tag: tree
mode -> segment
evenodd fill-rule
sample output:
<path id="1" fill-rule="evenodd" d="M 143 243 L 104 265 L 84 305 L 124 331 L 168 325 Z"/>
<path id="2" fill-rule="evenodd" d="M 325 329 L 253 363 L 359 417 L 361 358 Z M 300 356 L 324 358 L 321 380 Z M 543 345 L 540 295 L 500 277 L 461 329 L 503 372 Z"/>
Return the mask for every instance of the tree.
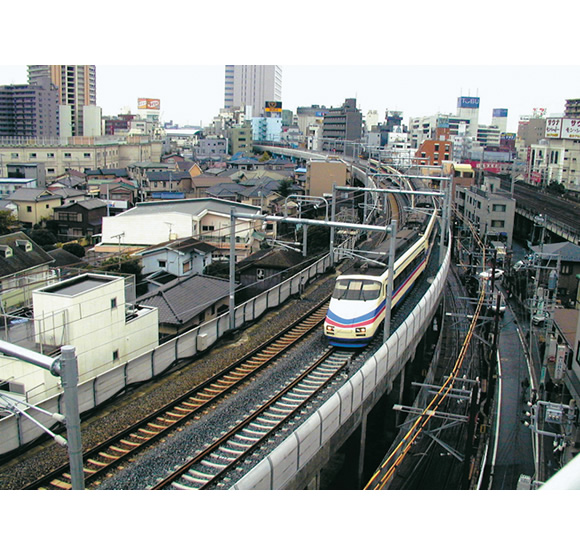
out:
<path id="1" fill-rule="evenodd" d="M 208 265 L 204 269 L 204 275 L 229 279 L 229 262 L 219 262 L 215 261 Z"/>
<path id="2" fill-rule="evenodd" d="M 54 234 L 47 230 L 43 229 L 36 229 L 28 232 L 29 237 L 36 243 L 43 248 L 55 246 L 53 245 L 58 241 Z"/>
<path id="3" fill-rule="evenodd" d="M 76 243 L 67 243 L 62 246 L 63 250 L 64 250 L 82 259 L 85 255 L 85 249 L 80 244 Z"/>
<path id="4" fill-rule="evenodd" d="M 18 226 L 18 221 L 10 211 L 6 210 L 0 210 L 0 235 L 5 235 L 10 233 L 14 231 Z"/>
<path id="5" fill-rule="evenodd" d="M 277 190 L 277 191 L 281 196 L 285 198 L 289 196 L 292 192 L 292 190 L 293 180 L 289 178 L 284 178 L 279 182 L 279 186 Z"/>

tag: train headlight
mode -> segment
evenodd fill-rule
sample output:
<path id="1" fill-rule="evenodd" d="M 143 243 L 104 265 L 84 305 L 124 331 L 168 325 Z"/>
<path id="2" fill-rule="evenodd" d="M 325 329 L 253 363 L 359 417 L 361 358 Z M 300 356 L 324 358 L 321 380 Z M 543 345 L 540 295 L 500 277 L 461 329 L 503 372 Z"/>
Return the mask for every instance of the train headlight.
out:
<path id="1" fill-rule="evenodd" d="M 335 331 L 335 327 L 331 325 L 326 325 L 326 332 L 329 333 L 334 333 Z"/>
<path id="2" fill-rule="evenodd" d="M 366 334 L 366 327 L 358 327 L 360 328 L 355 328 L 355 333 L 360 334 Z"/>

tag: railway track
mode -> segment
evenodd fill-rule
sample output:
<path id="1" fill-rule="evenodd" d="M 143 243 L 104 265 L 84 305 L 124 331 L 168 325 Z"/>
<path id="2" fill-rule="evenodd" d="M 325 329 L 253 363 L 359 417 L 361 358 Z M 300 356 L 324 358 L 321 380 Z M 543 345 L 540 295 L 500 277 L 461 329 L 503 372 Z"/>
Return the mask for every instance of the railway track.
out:
<path id="1" fill-rule="evenodd" d="M 301 414 L 314 397 L 345 369 L 355 352 L 330 348 L 305 370 L 298 370 L 296 377 L 283 389 L 229 430 L 225 431 L 217 440 L 151 489 L 208 489 L 212 487 L 227 487 L 232 479 L 227 477 L 240 463 L 270 440 L 275 433 L 289 425 L 292 420 Z"/>
<path id="2" fill-rule="evenodd" d="M 182 395 L 177 399 L 83 454 L 83 462 L 85 485 L 94 484 L 108 475 L 112 470 L 161 438 L 178 429 L 191 419 L 198 419 L 217 401 L 232 393 L 279 357 L 321 324 L 324 320 L 328 304 L 328 297 L 315 306 L 305 315 L 277 334 L 272 338 L 214 376 Z M 72 488 L 69 465 L 64 465 L 27 485 L 23 489 L 47 489 L 66 490 Z"/>

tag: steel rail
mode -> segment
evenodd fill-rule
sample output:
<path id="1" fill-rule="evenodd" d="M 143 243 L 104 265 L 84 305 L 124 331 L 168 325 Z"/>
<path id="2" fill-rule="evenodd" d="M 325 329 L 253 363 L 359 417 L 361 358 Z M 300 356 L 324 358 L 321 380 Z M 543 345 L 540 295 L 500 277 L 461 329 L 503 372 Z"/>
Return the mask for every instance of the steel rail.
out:
<path id="1" fill-rule="evenodd" d="M 86 485 L 102 477 L 120 463 L 169 433 L 232 391 L 284 353 L 323 322 L 329 298 L 325 298 L 305 314 L 269 339 L 221 371 L 144 418 L 84 453 L 83 458 Z M 69 465 L 65 464 L 27 485 L 22 489 L 71 489 Z"/>

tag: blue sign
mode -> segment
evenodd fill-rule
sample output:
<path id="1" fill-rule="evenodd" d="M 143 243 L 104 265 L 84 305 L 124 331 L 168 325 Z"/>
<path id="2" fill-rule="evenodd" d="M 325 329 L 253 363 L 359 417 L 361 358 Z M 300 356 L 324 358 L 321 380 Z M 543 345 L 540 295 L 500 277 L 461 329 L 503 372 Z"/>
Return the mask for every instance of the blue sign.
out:
<path id="1" fill-rule="evenodd" d="M 508 109 L 493 109 L 493 117 L 503 118 L 508 117 Z"/>
<path id="2" fill-rule="evenodd" d="M 478 97 L 459 97 L 458 100 L 458 108 L 479 108 L 480 98 Z"/>

